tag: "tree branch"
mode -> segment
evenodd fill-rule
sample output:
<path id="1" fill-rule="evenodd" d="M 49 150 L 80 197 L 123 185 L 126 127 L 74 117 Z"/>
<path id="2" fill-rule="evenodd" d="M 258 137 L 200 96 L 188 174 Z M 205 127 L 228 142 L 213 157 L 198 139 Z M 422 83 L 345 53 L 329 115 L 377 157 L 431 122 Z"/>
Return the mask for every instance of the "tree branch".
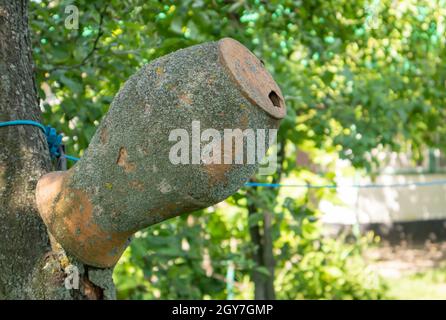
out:
<path id="1" fill-rule="evenodd" d="M 80 67 L 86 64 L 88 61 L 99 48 L 98 45 L 100 39 L 104 33 L 103 30 L 103 24 L 105 13 L 108 7 L 108 3 L 103 9 L 104 10 L 100 11 L 98 9 L 95 5 L 95 9 L 99 11 L 99 23 L 97 31 L 97 35 L 93 43 L 92 49 L 89 52 L 79 63 L 71 65 L 56 65 L 52 68 L 48 70 L 44 70 L 48 72 L 53 72 L 57 70 L 66 70 L 75 69 Z"/>

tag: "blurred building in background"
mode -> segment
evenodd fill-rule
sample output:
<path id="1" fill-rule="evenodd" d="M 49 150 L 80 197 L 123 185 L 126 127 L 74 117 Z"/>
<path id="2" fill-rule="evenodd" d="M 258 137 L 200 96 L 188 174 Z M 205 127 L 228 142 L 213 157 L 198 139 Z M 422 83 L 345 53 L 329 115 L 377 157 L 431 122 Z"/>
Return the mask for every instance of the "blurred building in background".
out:
<path id="1" fill-rule="evenodd" d="M 337 233 L 343 230 L 372 230 L 384 240 L 394 244 L 402 242 L 417 243 L 422 243 L 426 241 L 440 241 L 446 239 L 446 158 L 437 150 L 427 150 L 423 161 L 414 165 L 410 155 L 393 153 L 383 153 L 379 155 L 385 166 L 373 181 L 368 177 L 357 176 L 349 178 L 342 178 L 337 181 L 338 185 L 343 186 L 373 184 L 386 185 L 378 188 L 362 188 L 342 187 L 337 190 L 337 194 L 342 203 L 336 205 L 331 202 L 322 200 L 319 207 L 323 213 L 323 220 L 331 232 Z M 424 184 L 421 186 L 400 186 L 416 182 Z M 341 161 L 339 165 L 340 169 L 346 164 Z"/>

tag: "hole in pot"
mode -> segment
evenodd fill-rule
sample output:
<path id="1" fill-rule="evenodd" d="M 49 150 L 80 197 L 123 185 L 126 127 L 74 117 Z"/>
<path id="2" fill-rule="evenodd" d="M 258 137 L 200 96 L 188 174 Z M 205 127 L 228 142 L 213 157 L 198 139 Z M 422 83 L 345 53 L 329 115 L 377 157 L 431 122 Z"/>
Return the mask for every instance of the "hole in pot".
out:
<path id="1" fill-rule="evenodd" d="M 272 103 L 275 107 L 280 108 L 282 103 L 281 99 L 277 94 L 275 91 L 271 91 L 268 96 Z"/>

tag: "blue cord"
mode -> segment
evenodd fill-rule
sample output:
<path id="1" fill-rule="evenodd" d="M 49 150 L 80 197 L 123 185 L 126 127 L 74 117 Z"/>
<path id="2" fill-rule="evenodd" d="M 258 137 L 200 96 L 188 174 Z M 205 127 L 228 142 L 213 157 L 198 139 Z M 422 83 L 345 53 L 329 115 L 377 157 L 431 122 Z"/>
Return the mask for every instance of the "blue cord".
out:
<path id="1" fill-rule="evenodd" d="M 64 155 L 65 158 L 74 162 L 76 162 L 80 160 L 81 159 L 73 156 L 68 155 Z"/>
<path id="2" fill-rule="evenodd" d="M 46 126 L 45 129 L 45 133 L 47 140 L 50 153 L 53 157 L 58 157 L 60 156 L 59 149 L 62 144 L 62 134 L 57 134 L 57 133 L 56 129 L 50 126 Z"/>
<path id="3" fill-rule="evenodd" d="M 341 185 L 321 185 L 299 184 L 285 184 L 273 183 L 249 182 L 244 185 L 247 187 L 260 187 L 277 188 L 288 187 L 297 188 L 320 189 L 359 188 L 396 188 L 417 186 L 420 187 L 440 185 L 446 185 L 446 180 L 436 180 L 428 182 L 414 182 L 404 183 L 382 184 L 363 184 Z M 54 128 L 50 126 L 44 126 L 38 122 L 30 120 L 13 120 L 15 121 L 0 122 L 0 127 L 20 125 L 29 125 L 38 127 L 44 132 L 47 139 L 51 156 L 56 157 L 60 157 L 59 149 L 62 144 L 62 134 L 58 134 Z M 67 159 L 75 162 L 79 160 L 79 158 L 68 155 L 62 155 Z"/>
<path id="4" fill-rule="evenodd" d="M 363 184 L 341 185 L 321 185 L 299 184 L 286 184 L 270 183 L 250 182 L 246 183 L 245 186 L 252 187 L 264 187 L 275 188 L 290 187 L 297 188 L 320 189 L 329 189 L 352 188 L 364 189 L 369 188 L 385 188 L 387 187 L 392 188 L 411 187 L 416 186 L 420 187 L 440 185 L 446 185 L 446 180 L 435 180 L 427 182 L 414 182 L 404 183 L 382 184 Z"/>
<path id="5" fill-rule="evenodd" d="M 35 121 L 29 120 L 13 120 L 15 121 L 0 122 L 0 127 L 12 126 L 19 125 L 30 125 L 38 127 L 45 133 L 46 133 L 46 128 L 40 123 Z"/>
<path id="6" fill-rule="evenodd" d="M 29 125 L 37 127 L 41 129 L 45 135 L 47 140 L 49 150 L 52 157 L 60 157 L 59 149 L 62 144 L 62 134 L 58 134 L 54 128 L 50 126 L 45 126 L 38 122 L 31 120 L 12 120 L 14 121 L 0 122 L 0 127 L 12 126 L 21 125 Z M 62 155 L 67 159 L 73 161 L 77 161 L 80 159 L 75 157 L 67 155 Z"/>

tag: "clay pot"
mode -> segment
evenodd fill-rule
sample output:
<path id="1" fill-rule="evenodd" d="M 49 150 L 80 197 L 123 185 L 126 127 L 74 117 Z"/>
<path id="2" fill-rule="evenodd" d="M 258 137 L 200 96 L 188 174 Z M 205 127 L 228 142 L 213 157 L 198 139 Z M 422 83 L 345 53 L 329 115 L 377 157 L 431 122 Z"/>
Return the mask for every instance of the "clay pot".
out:
<path id="1" fill-rule="evenodd" d="M 129 78 L 114 99 L 83 157 L 69 171 L 48 173 L 39 180 L 36 193 L 39 212 L 53 237 L 67 250 L 89 265 L 100 267 L 109 267 L 115 264 L 128 244 L 129 237 L 138 230 L 176 216 L 216 204 L 236 192 L 257 170 L 259 158 L 249 164 L 246 143 L 240 148 L 231 147 L 232 154 L 228 155 L 223 147 L 221 165 L 200 157 L 205 145 L 224 146 L 224 129 L 252 129 L 257 136 L 258 129 L 277 129 L 286 111 L 284 99 L 279 88 L 258 58 L 236 40 L 226 38 L 216 42 L 206 43 L 179 50 L 154 61 Z M 178 144 L 182 135 L 188 135 L 191 149 L 180 164 L 172 148 Z M 196 141 L 197 124 L 199 134 L 210 128 L 221 136 L 207 141 Z M 244 159 L 243 163 L 225 163 L 238 157 Z"/>

